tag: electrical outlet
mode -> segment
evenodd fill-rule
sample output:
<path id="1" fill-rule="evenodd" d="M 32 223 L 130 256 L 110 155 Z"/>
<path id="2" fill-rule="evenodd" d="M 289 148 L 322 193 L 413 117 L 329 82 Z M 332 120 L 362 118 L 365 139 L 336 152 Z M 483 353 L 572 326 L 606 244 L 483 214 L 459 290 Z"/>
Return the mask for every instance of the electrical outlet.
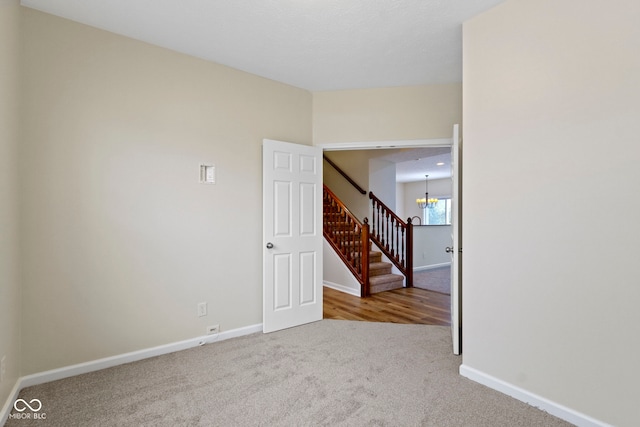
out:
<path id="1" fill-rule="evenodd" d="M 219 325 L 213 325 L 207 327 L 207 334 L 209 335 L 218 334 L 220 329 L 219 330 Z"/>
<path id="2" fill-rule="evenodd" d="M 202 317 L 207 315 L 207 304 L 206 302 L 202 302 L 197 304 L 197 313 L 198 317 Z"/>
<path id="3" fill-rule="evenodd" d="M 0 382 L 3 382 L 6 374 L 6 355 L 4 355 L 0 360 Z"/>

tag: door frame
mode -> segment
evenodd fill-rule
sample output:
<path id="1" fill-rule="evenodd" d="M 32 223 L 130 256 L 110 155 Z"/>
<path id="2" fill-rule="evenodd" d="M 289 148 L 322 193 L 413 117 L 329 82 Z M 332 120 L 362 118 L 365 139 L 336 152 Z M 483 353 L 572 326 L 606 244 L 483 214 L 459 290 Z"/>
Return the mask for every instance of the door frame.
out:
<path id="1" fill-rule="evenodd" d="M 317 144 L 316 147 L 320 147 L 323 152 L 328 151 L 348 151 L 379 149 L 414 148 L 422 148 L 429 147 L 433 148 L 444 147 L 449 147 L 453 148 L 453 136 L 450 138 L 437 138 L 431 139 L 409 140 L 376 141 L 364 142 L 351 142 L 329 143 Z M 451 201 L 461 207 L 460 191 L 452 192 L 452 199 L 456 198 Z M 460 303 L 457 314 L 459 318 L 462 318 L 462 307 Z M 461 354 L 460 346 L 454 346 L 454 350 L 455 354 Z M 462 175 L 462 165 L 458 163 L 458 173 L 461 178 Z M 458 233 L 461 233 L 461 222 L 459 221 L 458 227 Z M 458 249 L 458 242 L 452 242 L 454 247 Z M 461 298 L 462 289 L 459 286 L 459 293 L 458 297 Z M 458 138 L 459 136 L 460 124 L 453 125 L 458 127 Z M 462 322 L 458 325 L 462 330 Z M 453 274 L 453 259 L 451 267 Z M 455 315 L 452 311 L 451 316 Z M 459 220 L 462 211 L 458 217 Z"/>
<path id="2" fill-rule="evenodd" d="M 328 143 L 314 145 L 320 148 L 324 151 L 359 150 L 384 149 L 406 148 L 443 147 L 450 147 L 452 144 L 451 138 L 437 138 L 433 139 L 405 140 L 376 141 L 364 142 L 350 142 Z"/>

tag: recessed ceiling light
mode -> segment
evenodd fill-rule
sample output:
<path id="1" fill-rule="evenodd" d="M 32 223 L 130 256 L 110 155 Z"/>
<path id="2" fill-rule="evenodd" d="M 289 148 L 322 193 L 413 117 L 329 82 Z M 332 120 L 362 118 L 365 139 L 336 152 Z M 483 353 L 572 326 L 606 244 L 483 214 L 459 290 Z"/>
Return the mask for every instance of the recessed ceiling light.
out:
<path id="1" fill-rule="evenodd" d="M 444 165 L 444 162 L 439 162 L 435 165 L 440 166 Z"/>

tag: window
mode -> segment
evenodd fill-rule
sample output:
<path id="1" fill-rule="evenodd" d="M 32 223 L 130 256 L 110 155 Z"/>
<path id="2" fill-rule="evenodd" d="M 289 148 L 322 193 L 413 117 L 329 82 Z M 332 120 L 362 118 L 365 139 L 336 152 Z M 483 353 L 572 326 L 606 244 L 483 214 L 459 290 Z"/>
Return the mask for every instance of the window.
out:
<path id="1" fill-rule="evenodd" d="M 423 211 L 423 225 L 451 225 L 451 198 L 445 198 L 443 199 L 438 199 L 438 201 L 434 207 L 425 209 Z"/>

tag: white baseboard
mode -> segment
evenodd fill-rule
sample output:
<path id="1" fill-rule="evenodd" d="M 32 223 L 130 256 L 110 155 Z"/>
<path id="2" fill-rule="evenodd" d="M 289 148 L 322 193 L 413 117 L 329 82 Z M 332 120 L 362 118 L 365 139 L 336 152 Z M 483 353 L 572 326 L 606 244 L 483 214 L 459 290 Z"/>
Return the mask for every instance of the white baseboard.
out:
<path id="1" fill-rule="evenodd" d="M 14 402 L 22 389 L 28 387 L 49 382 L 116 366 L 195 347 L 263 331 L 262 323 L 223 332 L 213 335 L 207 335 L 169 344 L 109 357 L 60 368 L 20 377 L 0 413 L 0 426 L 6 422 Z"/>
<path id="2" fill-rule="evenodd" d="M 528 404 L 575 425 L 581 427 L 611 427 L 611 425 L 600 421 L 528 391 L 463 364 L 459 368 L 460 375 Z"/>
<path id="3" fill-rule="evenodd" d="M 442 263 L 429 265 L 416 267 L 413 270 L 414 272 L 423 271 L 439 268 L 444 267 L 450 267 L 451 263 L 449 262 L 445 262 L 447 263 Z"/>
<path id="4" fill-rule="evenodd" d="M 19 393 L 22 388 L 20 384 L 21 382 L 19 378 L 16 382 L 0 412 L 0 426 L 3 426 L 6 422 L 12 410 L 13 404 L 18 397 Z"/>
<path id="5" fill-rule="evenodd" d="M 342 292 L 359 297 L 361 297 L 361 294 L 360 289 L 355 289 L 347 287 L 343 285 L 338 284 L 326 281 L 324 281 L 323 284 L 326 287 Z"/>

